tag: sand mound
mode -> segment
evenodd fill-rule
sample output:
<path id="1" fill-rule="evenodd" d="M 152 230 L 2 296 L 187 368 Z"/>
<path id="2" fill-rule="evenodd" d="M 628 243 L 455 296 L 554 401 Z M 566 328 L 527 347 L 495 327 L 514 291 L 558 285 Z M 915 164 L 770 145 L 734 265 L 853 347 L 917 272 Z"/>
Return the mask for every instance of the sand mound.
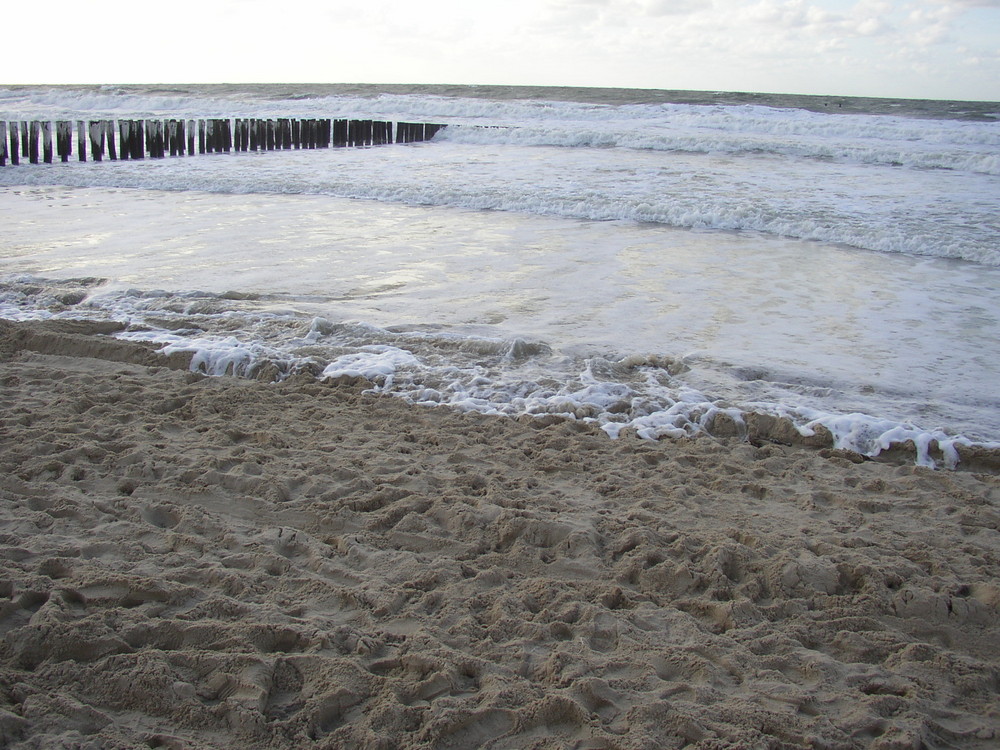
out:
<path id="1" fill-rule="evenodd" d="M 522 422 L 422 408 L 361 393 L 359 386 L 295 379 L 279 384 L 199 376 L 169 367 L 143 347 L 94 336 L 93 330 L 3 325 L 0 335 L 0 746 L 118 748 L 447 748 L 996 747 L 1000 739 L 1000 662 L 1000 487 L 995 475 L 930 470 L 795 446 L 703 439 L 656 443 L 608 438 L 579 424 Z"/>

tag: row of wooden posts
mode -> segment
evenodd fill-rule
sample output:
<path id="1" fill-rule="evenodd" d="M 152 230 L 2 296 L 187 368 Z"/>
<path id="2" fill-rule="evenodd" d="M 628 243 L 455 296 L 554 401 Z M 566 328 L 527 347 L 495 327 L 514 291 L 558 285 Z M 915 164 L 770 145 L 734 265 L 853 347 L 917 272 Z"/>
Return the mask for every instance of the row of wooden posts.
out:
<path id="1" fill-rule="evenodd" d="M 395 122 L 395 132 L 391 121 L 332 119 L 185 119 L 110 120 L 75 121 L 78 161 L 87 161 L 88 150 L 93 161 L 102 161 L 105 155 L 111 160 L 154 158 L 237 151 L 261 151 L 339 147 L 356 147 L 430 140 L 445 125 L 426 123 Z M 62 120 L 54 122 L 55 148 L 53 152 L 53 123 L 48 121 L 0 121 L 0 166 L 6 165 L 8 157 L 12 165 L 18 165 L 22 157 L 32 163 L 52 163 L 55 155 L 64 163 L 72 156 L 74 122 Z"/>

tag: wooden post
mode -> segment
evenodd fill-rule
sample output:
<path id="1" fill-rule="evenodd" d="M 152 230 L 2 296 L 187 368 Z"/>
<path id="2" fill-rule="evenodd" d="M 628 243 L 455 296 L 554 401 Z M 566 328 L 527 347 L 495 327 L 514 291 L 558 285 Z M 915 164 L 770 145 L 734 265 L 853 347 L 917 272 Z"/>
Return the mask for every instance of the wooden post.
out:
<path id="1" fill-rule="evenodd" d="M 272 151 L 275 150 L 275 140 L 274 121 L 269 119 L 265 121 L 266 137 L 266 150 Z"/>
<path id="2" fill-rule="evenodd" d="M 200 155 L 206 153 L 206 124 L 204 119 L 198 119 L 198 149 Z"/>
<path id="3" fill-rule="evenodd" d="M 165 152 L 164 145 L 163 120 L 152 120 L 150 123 L 152 127 L 151 141 L 152 141 L 151 147 L 152 149 L 151 156 L 158 158 L 162 158 Z"/>
<path id="4" fill-rule="evenodd" d="M 30 121 L 30 131 L 28 147 L 28 155 L 31 164 L 37 164 L 39 160 L 38 139 L 39 138 L 40 124 L 38 121 Z"/>
<path id="5" fill-rule="evenodd" d="M 77 121 L 77 141 L 78 145 L 77 149 L 79 161 L 84 162 L 86 161 L 86 123 L 83 121 Z"/>
<path id="6" fill-rule="evenodd" d="M 51 126 L 51 122 L 43 120 L 40 124 L 42 139 L 43 161 L 48 164 L 51 164 L 53 160 L 53 150 Z"/>
<path id="7" fill-rule="evenodd" d="M 29 157 L 29 133 L 30 123 L 27 121 L 21 121 L 21 155 L 24 159 Z"/>
<path id="8" fill-rule="evenodd" d="M 71 149 L 71 123 L 67 121 L 56 121 L 56 152 L 62 162 L 67 162 Z"/>
<path id="9" fill-rule="evenodd" d="M 20 149 L 19 138 L 18 123 L 12 122 L 10 126 L 10 155 L 11 165 L 15 166 L 19 164 Z"/>
<path id="10" fill-rule="evenodd" d="M 118 125 L 120 160 L 127 160 L 132 157 L 131 129 L 130 125 L 130 121 L 124 120 L 119 120 Z"/>
<path id="11" fill-rule="evenodd" d="M 144 159 L 146 146 L 147 134 L 144 120 L 137 120 L 133 122 L 133 134 L 134 142 L 133 159 Z"/>
<path id="12" fill-rule="evenodd" d="M 93 160 L 97 162 L 101 162 L 103 158 L 104 144 L 104 137 L 105 133 L 102 121 L 90 121 L 89 126 L 89 132 L 92 156 Z"/>
<path id="13" fill-rule="evenodd" d="M 114 138 L 114 133 L 115 129 L 113 120 L 109 120 L 105 122 L 106 139 L 109 157 L 112 161 L 117 160 L 117 155 L 116 146 Z"/>
<path id="14" fill-rule="evenodd" d="M 5 166 L 7 159 L 7 125 L 6 121 L 0 121 L 0 166 Z"/>

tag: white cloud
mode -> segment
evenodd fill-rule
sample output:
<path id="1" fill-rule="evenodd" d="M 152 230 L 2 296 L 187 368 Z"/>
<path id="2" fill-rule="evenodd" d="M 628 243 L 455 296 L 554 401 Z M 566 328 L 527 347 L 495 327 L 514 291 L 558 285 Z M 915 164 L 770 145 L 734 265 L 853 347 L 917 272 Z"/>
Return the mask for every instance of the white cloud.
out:
<path id="1" fill-rule="evenodd" d="M 156 6 L 129 6 L 132 20 L 144 33 L 118 36 L 114 45 L 98 46 L 78 29 L 71 0 L 48 0 L 47 54 L 39 55 L 35 36 L 14 33 L 5 37 L 5 60 L 31 59 L 32 66 L 6 67 L 8 82 L 265 80 L 550 84 L 723 89 L 1000 99 L 1000 62 L 996 39 L 1000 37 L 1000 0 L 507 0 L 502 4 L 447 0 L 419 4 L 409 0 L 381 0 L 377 3 L 335 0 L 278 14 L 266 0 L 206 2 L 197 23 L 173 25 Z M 116 17 L 115 0 L 109 0 L 108 17 Z"/>

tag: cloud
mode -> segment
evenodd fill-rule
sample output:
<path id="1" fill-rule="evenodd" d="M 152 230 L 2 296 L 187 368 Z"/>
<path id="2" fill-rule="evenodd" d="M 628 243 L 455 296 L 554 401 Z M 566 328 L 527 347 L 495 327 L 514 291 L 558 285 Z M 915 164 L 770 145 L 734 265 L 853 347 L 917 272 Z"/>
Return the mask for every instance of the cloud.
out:
<path id="1" fill-rule="evenodd" d="M 973 7 L 996 8 L 1000 8 L 1000 0 L 933 0 L 933 2 L 946 5 L 962 7 Z"/>

